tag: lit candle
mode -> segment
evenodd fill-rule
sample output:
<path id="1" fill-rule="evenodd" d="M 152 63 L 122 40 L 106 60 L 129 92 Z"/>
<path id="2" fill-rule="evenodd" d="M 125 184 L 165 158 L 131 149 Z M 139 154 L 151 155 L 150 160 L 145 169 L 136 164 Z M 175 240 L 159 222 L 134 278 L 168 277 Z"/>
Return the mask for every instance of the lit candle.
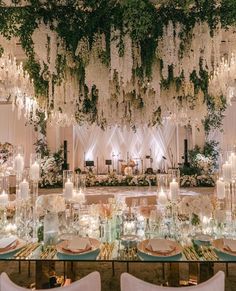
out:
<path id="1" fill-rule="evenodd" d="M 222 178 L 221 178 L 217 180 L 216 185 L 217 198 L 220 199 L 224 199 L 225 197 L 225 184 Z"/>
<path id="2" fill-rule="evenodd" d="M 175 179 L 173 179 L 171 183 L 170 181 L 170 193 L 171 199 L 176 200 L 178 198 L 179 192 L 179 186 Z"/>
<path id="3" fill-rule="evenodd" d="M 232 167 L 232 172 L 233 176 L 236 176 L 236 155 L 233 153 L 232 152 L 229 158 L 229 161 Z"/>
<path id="4" fill-rule="evenodd" d="M 24 159 L 22 155 L 20 154 L 18 154 L 14 159 L 14 168 L 17 174 L 22 174 L 22 173 L 24 169 Z"/>
<path id="5" fill-rule="evenodd" d="M 159 204 L 164 205 L 167 203 L 167 198 L 165 192 L 164 193 L 163 188 L 161 188 L 161 192 L 160 190 L 158 200 Z"/>
<path id="6" fill-rule="evenodd" d="M 85 197 L 84 193 L 81 189 L 78 191 L 74 190 L 73 193 L 73 200 L 80 203 L 84 203 L 85 201 Z"/>
<path id="7" fill-rule="evenodd" d="M 8 196 L 8 194 L 3 190 L 1 194 L 0 195 L 0 204 L 1 206 L 5 206 L 8 205 L 9 201 Z"/>
<path id="8" fill-rule="evenodd" d="M 232 178 L 232 168 L 231 163 L 230 165 L 227 161 L 226 163 L 222 165 L 223 178 L 226 182 L 230 182 Z"/>
<path id="9" fill-rule="evenodd" d="M 24 199 L 28 199 L 29 193 L 29 183 L 24 179 L 19 185 L 20 194 L 20 198 L 24 200 Z"/>
<path id="10" fill-rule="evenodd" d="M 66 199 L 68 200 L 73 198 L 73 184 L 70 180 L 69 178 L 65 184 L 64 194 L 65 198 Z"/>
<path id="11" fill-rule="evenodd" d="M 38 181 L 40 178 L 40 167 L 38 162 L 36 161 L 31 165 L 30 170 L 30 176 L 31 180 L 36 181 Z"/>

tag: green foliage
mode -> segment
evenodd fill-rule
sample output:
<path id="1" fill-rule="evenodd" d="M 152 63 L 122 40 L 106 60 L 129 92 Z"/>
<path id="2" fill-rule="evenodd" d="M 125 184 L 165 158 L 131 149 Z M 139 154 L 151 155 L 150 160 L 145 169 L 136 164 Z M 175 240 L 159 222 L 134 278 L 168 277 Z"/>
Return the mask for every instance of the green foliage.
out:
<path id="1" fill-rule="evenodd" d="M 48 94 L 48 70 L 47 66 L 41 67 L 34 52 L 34 46 L 31 35 L 41 22 L 49 25 L 51 29 L 56 31 L 65 44 L 68 51 L 74 59 L 76 65 L 72 72 L 77 73 L 84 101 L 83 108 L 78 108 L 77 120 L 81 121 L 86 114 L 91 118 L 91 122 L 97 121 L 97 111 L 96 106 L 98 97 L 95 88 L 89 97 L 85 83 L 85 62 L 75 55 L 78 43 L 83 38 L 88 40 L 90 50 L 97 33 L 105 34 L 106 48 L 100 54 L 101 61 L 108 66 L 110 62 L 110 45 L 112 29 L 118 29 L 121 33 L 118 46 L 120 56 L 124 56 L 124 35 L 129 34 L 134 45 L 141 49 L 141 66 L 133 68 L 134 74 L 142 81 L 146 79 L 151 80 L 153 63 L 159 61 L 156 52 L 158 40 L 163 35 L 163 27 L 171 20 L 175 26 L 177 22 L 183 25 L 180 33 L 181 43 L 179 57 L 183 56 L 192 37 L 192 29 L 197 22 L 207 22 L 213 34 L 219 22 L 225 29 L 236 23 L 236 0 L 222 0 L 219 6 L 217 0 L 160 0 L 158 5 L 153 4 L 151 0 L 89 0 L 79 1 L 67 0 L 65 5 L 59 5 L 57 0 L 44 1 L 36 0 L 29 0 L 30 5 L 19 7 L 0 7 L 0 34 L 7 38 L 18 37 L 28 59 L 23 66 L 27 70 L 34 83 L 36 97 L 44 97 L 47 102 Z M 217 108 L 213 97 L 208 95 L 208 73 L 200 64 L 200 77 L 194 70 L 191 75 L 191 81 L 194 85 L 194 96 L 176 96 L 180 102 L 184 98 L 188 98 L 194 107 L 197 94 L 201 89 L 207 104 L 209 113 L 204 123 L 206 131 L 220 126 L 226 104 L 222 96 L 222 108 Z M 168 78 L 161 81 L 162 90 L 168 89 L 173 83 L 178 93 L 185 78 L 182 73 L 177 77 L 173 75 L 173 69 L 170 65 Z M 65 75 L 66 61 L 64 57 L 57 55 L 57 74 L 53 76 L 53 84 L 60 84 Z M 161 115 L 161 109 L 157 108 L 154 114 L 152 125 L 160 123 Z M 22 2 L 19 0 L 12 0 L 13 5 Z M 48 104 L 48 108 L 52 108 L 54 104 Z"/>
<path id="2" fill-rule="evenodd" d="M 213 171 L 217 166 L 217 162 L 219 155 L 219 143 L 213 140 L 210 140 L 205 143 L 203 148 L 201 148 L 197 145 L 191 150 L 188 151 L 189 165 L 190 166 L 182 165 L 184 166 L 180 169 L 182 177 L 184 175 L 195 175 L 199 176 L 200 175 L 212 173 Z"/>
<path id="3" fill-rule="evenodd" d="M 206 101 L 208 110 L 208 114 L 203 123 L 204 125 L 205 131 L 207 135 L 209 133 L 211 129 L 217 129 L 221 128 L 222 124 L 223 116 L 224 118 L 224 112 L 227 106 L 226 99 L 223 95 L 220 96 L 221 106 L 218 106 L 217 108 L 215 100 L 213 96 L 207 95 L 207 97 Z"/>

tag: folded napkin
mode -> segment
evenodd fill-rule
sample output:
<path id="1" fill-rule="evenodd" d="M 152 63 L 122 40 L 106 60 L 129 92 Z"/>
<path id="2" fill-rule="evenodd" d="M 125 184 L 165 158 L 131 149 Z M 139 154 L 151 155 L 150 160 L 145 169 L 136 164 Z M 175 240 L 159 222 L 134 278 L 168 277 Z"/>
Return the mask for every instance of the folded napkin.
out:
<path id="1" fill-rule="evenodd" d="M 64 248 L 65 249 L 71 252 L 76 253 L 81 253 L 90 250 L 92 247 L 91 243 L 89 239 L 89 238 L 74 237 L 73 239 L 69 240 L 67 244 Z"/>
<path id="2" fill-rule="evenodd" d="M 224 248 L 224 249 L 229 251 L 231 252 L 235 252 L 236 254 L 236 240 L 229 239 L 225 239 L 223 240 Z"/>
<path id="3" fill-rule="evenodd" d="M 175 246 L 169 244 L 168 241 L 161 239 L 150 239 L 146 247 L 146 249 L 150 250 L 151 251 L 165 255 L 166 254 L 168 254 L 172 252 L 176 249 Z"/>
<path id="4" fill-rule="evenodd" d="M 7 251 L 7 250 L 15 247 L 17 243 L 17 238 L 12 236 L 13 237 L 9 237 L 0 239 L 0 252 L 2 252 Z"/>

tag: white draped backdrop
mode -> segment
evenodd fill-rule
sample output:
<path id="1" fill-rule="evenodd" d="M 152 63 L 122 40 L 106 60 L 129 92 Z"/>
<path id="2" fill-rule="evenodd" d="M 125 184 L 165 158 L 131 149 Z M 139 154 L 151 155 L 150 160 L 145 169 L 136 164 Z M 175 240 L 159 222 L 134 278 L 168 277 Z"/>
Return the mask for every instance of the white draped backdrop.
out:
<path id="1" fill-rule="evenodd" d="M 138 128 L 136 132 L 129 128 L 121 128 L 116 126 L 108 128 L 104 131 L 96 125 L 88 126 L 74 126 L 74 147 L 75 165 L 83 169 L 85 160 L 93 160 L 97 168 L 96 171 L 100 173 L 106 171 L 105 160 L 107 159 L 111 159 L 116 170 L 120 169 L 120 164 L 118 167 L 118 160 L 122 160 L 126 161 L 129 159 L 134 160 L 138 165 L 140 172 L 142 169 L 141 160 L 143 160 L 144 171 L 148 167 L 150 167 L 150 160 L 144 157 L 152 155 L 151 156 L 153 160 L 152 168 L 154 169 L 163 168 L 177 162 L 176 151 L 176 127 L 170 121 L 164 121 L 163 125 L 158 128 L 150 128 L 146 127 Z M 163 155 L 167 159 L 164 163 Z"/>
<path id="2" fill-rule="evenodd" d="M 111 159 L 113 163 L 113 167 L 117 170 L 119 164 L 119 171 L 122 165 L 117 160 L 124 160 L 124 164 L 128 158 L 135 161 L 138 165 L 140 172 L 142 168 L 141 160 L 143 160 L 143 170 L 151 166 L 154 170 L 172 166 L 177 164 L 179 156 L 183 155 L 183 146 L 184 134 L 182 128 L 178 136 L 176 126 L 169 121 L 165 120 L 162 126 L 158 128 L 150 128 L 146 127 L 138 128 L 136 132 L 129 128 L 111 127 L 104 131 L 96 125 L 86 126 L 74 126 L 70 139 L 62 132 L 66 132 L 70 129 L 57 130 L 51 129 L 50 134 L 52 141 L 57 136 L 56 141 L 57 145 L 51 148 L 53 151 L 62 144 L 65 138 L 71 146 L 69 154 L 74 162 L 70 161 L 72 167 L 84 169 L 84 161 L 92 159 L 95 163 L 95 172 L 107 172 L 107 166 L 105 166 L 105 160 Z M 14 145 L 24 145 L 26 156 L 26 166 L 28 166 L 30 153 L 34 151 L 34 144 L 37 138 L 37 134 L 31 125 L 26 125 L 26 121 L 23 116 L 18 121 L 17 111 L 13 112 L 10 104 L 0 104 L 0 143 L 8 142 Z M 223 133 L 218 130 L 211 133 L 209 138 L 220 142 L 222 161 L 226 156 L 226 152 L 232 150 L 236 145 L 236 103 L 234 100 L 231 105 L 227 108 L 223 122 Z M 150 160 L 145 158 L 151 154 L 154 163 L 150 166 Z M 166 157 L 165 165 L 162 156 Z M 196 143 L 199 142 L 197 137 Z M 51 143 L 49 140 L 49 147 Z"/>
<path id="3" fill-rule="evenodd" d="M 24 147 L 26 158 L 25 162 L 27 167 L 29 165 L 30 153 L 34 151 L 34 144 L 36 140 L 36 135 L 34 131 L 33 126 L 29 125 L 26 126 L 26 121 L 23 116 L 19 121 L 17 114 L 17 110 L 13 112 L 11 104 L 0 104 L 0 143 L 10 142 L 14 146 L 19 145 L 23 145 Z"/>

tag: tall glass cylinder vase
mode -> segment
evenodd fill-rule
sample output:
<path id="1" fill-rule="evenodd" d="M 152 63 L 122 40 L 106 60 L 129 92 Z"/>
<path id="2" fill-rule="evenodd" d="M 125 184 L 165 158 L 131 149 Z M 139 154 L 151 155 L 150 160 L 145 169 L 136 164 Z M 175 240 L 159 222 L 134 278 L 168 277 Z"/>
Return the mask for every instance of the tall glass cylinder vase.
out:
<path id="1" fill-rule="evenodd" d="M 37 226 L 38 222 L 36 210 L 36 200 L 38 196 L 38 185 L 40 178 L 40 172 L 41 158 L 40 154 L 36 153 L 32 153 L 30 157 L 30 169 L 29 173 L 30 179 L 32 182 L 32 194 L 31 198 L 32 212 L 32 221 L 33 235 L 33 240 L 36 241 L 38 236 L 37 235 Z"/>
<path id="2" fill-rule="evenodd" d="M 70 170 L 64 170 L 63 173 L 63 194 L 65 198 L 66 201 L 71 201 L 73 198 L 74 180 L 74 172 Z"/>
<path id="3" fill-rule="evenodd" d="M 56 245 L 58 241 L 59 224 L 58 213 L 52 213 L 50 212 L 46 214 L 44 218 L 44 244 L 45 246 L 52 245 Z"/>
<path id="4" fill-rule="evenodd" d="M 16 146 L 14 151 L 13 164 L 16 177 L 16 199 L 18 198 L 19 192 L 19 184 L 21 181 L 24 169 L 24 150 L 22 146 Z"/>
<path id="5" fill-rule="evenodd" d="M 84 192 L 85 192 L 86 188 L 86 175 L 80 174 L 75 174 L 74 178 L 75 178 L 74 182 L 75 188 L 76 190 L 80 190 Z"/>
<path id="6" fill-rule="evenodd" d="M 162 189 L 167 189 L 169 187 L 168 182 L 168 175 L 166 174 L 157 174 L 156 176 L 157 184 L 157 188 L 158 192 Z"/>
<path id="7" fill-rule="evenodd" d="M 20 219 L 21 221 L 20 214 L 20 199 L 19 194 L 20 196 L 19 187 L 20 183 L 22 179 L 22 177 L 24 170 L 24 150 L 23 146 L 19 145 L 14 148 L 13 160 L 13 164 L 14 172 L 16 176 L 16 202 L 15 221 L 18 231 L 21 227 L 20 226 Z"/>

